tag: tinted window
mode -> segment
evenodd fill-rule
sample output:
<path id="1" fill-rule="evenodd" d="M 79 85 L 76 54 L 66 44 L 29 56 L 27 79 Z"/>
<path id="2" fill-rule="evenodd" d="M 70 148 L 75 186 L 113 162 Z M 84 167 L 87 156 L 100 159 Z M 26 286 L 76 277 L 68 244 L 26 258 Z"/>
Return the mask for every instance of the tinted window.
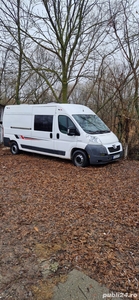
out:
<path id="1" fill-rule="evenodd" d="M 47 131 L 51 132 L 52 130 L 53 116 L 51 115 L 35 115 L 34 126 L 34 130 L 41 131 Z"/>
<path id="2" fill-rule="evenodd" d="M 69 117 L 62 115 L 58 117 L 58 120 L 59 130 L 63 133 L 67 134 L 67 131 L 69 127 L 76 128 L 74 124 Z"/>

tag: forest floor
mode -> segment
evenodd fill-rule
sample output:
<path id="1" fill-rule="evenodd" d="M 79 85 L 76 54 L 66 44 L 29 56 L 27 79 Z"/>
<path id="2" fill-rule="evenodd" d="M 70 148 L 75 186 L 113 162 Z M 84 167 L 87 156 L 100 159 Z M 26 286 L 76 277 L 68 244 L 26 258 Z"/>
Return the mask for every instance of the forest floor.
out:
<path id="1" fill-rule="evenodd" d="M 26 299 L 35 300 L 44 300 L 51 299 L 53 287 L 60 282 L 64 282 L 71 270 L 76 269 L 83 272 L 91 278 L 104 285 L 111 290 L 132 295 L 131 299 L 137 299 L 139 274 L 139 161 L 131 160 L 124 160 L 103 166 L 90 166 L 86 168 L 77 168 L 69 161 L 25 153 L 13 156 L 7 148 L 0 147 L 0 273 L 0 299 L 22 300 Z"/>

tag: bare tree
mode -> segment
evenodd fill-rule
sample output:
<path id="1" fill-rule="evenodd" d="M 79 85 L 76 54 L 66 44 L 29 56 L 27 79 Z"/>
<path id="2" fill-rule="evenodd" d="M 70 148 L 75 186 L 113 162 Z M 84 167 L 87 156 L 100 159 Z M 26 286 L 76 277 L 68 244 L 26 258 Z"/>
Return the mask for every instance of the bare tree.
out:
<path id="1" fill-rule="evenodd" d="M 14 98 L 16 103 L 19 104 L 21 95 L 20 97 L 21 86 L 23 86 L 22 77 L 22 66 L 24 62 L 23 53 L 23 49 L 24 49 L 26 45 L 27 35 L 23 34 L 21 31 L 22 25 L 24 29 L 24 32 L 27 32 L 29 23 L 27 17 L 28 13 L 30 10 L 32 0 L 30 2 L 30 6 L 25 6 L 24 8 L 24 3 L 22 1 L 22 8 L 21 6 L 21 2 L 20 0 L 16 0 L 16 2 L 14 2 L 10 0 L 7 2 L 3 0 L 1 0 L 0 15 L 0 26 L 3 37 L 1 44 L 2 49 L 6 56 L 7 50 L 10 54 L 10 57 L 6 63 L 8 65 L 9 63 L 9 67 L 8 74 L 10 71 L 10 65 L 14 64 L 14 70 L 11 69 L 11 73 L 15 73 L 15 79 L 13 82 L 13 89 L 12 98 Z M 26 7 L 26 17 L 25 14 L 24 9 Z"/>
<path id="2" fill-rule="evenodd" d="M 52 0 L 48 1 L 42 0 L 43 5 L 40 14 L 38 11 L 36 6 L 30 15 L 30 19 L 32 23 L 32 32 L 28 33 L 28 36 L 32 42 L 34 48 L 36 43 L 43 50 L 44 54 L 49 58 L 44 66 L 40 64 L 42 63 L 37 61 L 35 55 L 28 56 L 28 54 L 24 52 L 24 57 L 32 69 L 37 72 L 38 75 L 43 77 L 51 90 L 56 101 L 67 102 L 75 87 L 80 80 L 90 75 L 93 69 L 93 65 L 91 57 L 94 50 L 101 44 L 102 44 L 106 36 L 105 27 L 107 23 L 105 18 L 106 10 L 104 3 L 101 0 L 101 4 L 97 4 L 97 1 L 84 0 L 78 1 L 70 0 L 64 1 L 56 0 L 58 1 Z M 72 83 L 72 90 L 67 87 Z M 53 77 L 53 84 L 49 79 Z"/>
<path id="3" fill-rule="evenodd" d="M 120 6 L 123 13 L 120 20 L 113 10 L 109 0 L 109 11 L 110 15 L 111 25 L 110 35 L 113 42 L 117 43 L 119 50 L 119 55 L 121 56 L 121 60 L 125 68 L 117 80 L 115 77 L 115 82 L 117 86 L 117 93 L 119 97 L 120 101 L 120 105 L 121 113 L 119 113 L 120 121 L 124 130 L 123 132 L 123 136 L 125 148 L 125 158 L 128 154 L 128 149 L 130 134 L 130 130 L 133 122 L 137 117 L 139 120 L 139 79 L 138 81 L 139 75 L 139 56 L 138 52 L 139 42 L 138 38 L 139 34 L 139 27 L 138 18 L 134 9 L 136 1 L 122 1 Z M 130 94 L 129 91 L 129 85 L 130 87 Z"/>
<path id="4" fill-rule="evenodd" d="M 1 103 L 3 99 L 3 90 L 4 90 L 3 88 L 5 73 L 7 59 L 8 55 L 9 49 L 6 49 L 5 53 L 2 52 L 1 61 L 0 77 L 0 99 Z"/>
<path id="5" fill-rule="evenodd" d="M 20 87 L 22 72 L 22 55 L 23 57 L 22 46 L 21 36 L 20 25 L 20 0 L 17 0 L 17 16 L 16 20 L 17 30 L 17 41 L 19 49 L 19 53 L 18 66 L 18 71 L 16 87 L 16 91 L 15 100 L 17 104 L 20 104 L 20 96 L 19 98 Z"/>
<path id="6" fill-rule="evenodd" d="M 4 0 L 2 0 L 0 23 L 8 34 L 8 39 L 3 44 L 6 50 L 9 45 L 12 45 L 11 52 L 16 64 L 17 75 L 15 93 L 16 103 L 21 99 L 34 103 L 43 101 L 48 102 L 52 100 L 63 102 L 71 102 L 88 104 L 104 117 L 110 124 L 112 128 L 116 125 L 116 119 L 122 125 L 121 133 L 121 137 L 127 141 L 129 136 L 128 129 L 129 127 L 126 121 L 137 116 L 139 107 L 138 100 L 138 41 L 137 37 L 138 33 L 138 21 L 135 11 L 131 10 L 136 1 L 113 0 L 101 1 L 81 0 L 82 1 L 67 0 L 62 1 L 48 0 L 50 1 L 43 0 L 38 2 L 31 0 L 29 2 L 17 0 L 16 5 L 10 0 L 8 7 Z M 134 23 L 134 28 L 130 25 Z M 109 120 L 107 116 L 111 116 Z"/>
<path id="7" fill-rule="evenodd" d="M 28 63 L 29 76 L 35 72 L 37 76 L 42 78 L 42 83 L 45 87 L 53 96 L 56 101 L 66 102 L 71 100 L 73 92 L 76 86 L 82 82 L 86 82 L 92 78 L 92 73 L 96 83 L 98 75 L 94 74 L 94 66 L 99 69 L 99 57 L 96 62 L 96 55 L 102 57 L 101 53 L 109 42 L 106 38 L 108 34 L 107 30 L 109 19 L 108 13 L 109 9 L 108 1 L 99 1 L 83 0 L 79 1 L 69 0 L 60 1 L 50 0 L 48 1 L 42 0 L 42 6 L 33 5 L 33 0 L 29 1 L 29 5 L 25 5 L 24 1 L 17 0 L 16 5 L 10 0 L 8 5 L 2 0 L 4 8 L 2 11 L 5 17 L 1 18 L 1 22 L 11 38 L 14 45 L 14 53 L 18 63 L 16 86 L 16 101 L 18 104 L 22 86 L 22 94 L 24 94 L 23 87 L 24 87 L 23 80 L 25 73 L 27 74 L 27 65 Z M 86 104 L 90 97 L 88 92 L 85 102 Z"/>

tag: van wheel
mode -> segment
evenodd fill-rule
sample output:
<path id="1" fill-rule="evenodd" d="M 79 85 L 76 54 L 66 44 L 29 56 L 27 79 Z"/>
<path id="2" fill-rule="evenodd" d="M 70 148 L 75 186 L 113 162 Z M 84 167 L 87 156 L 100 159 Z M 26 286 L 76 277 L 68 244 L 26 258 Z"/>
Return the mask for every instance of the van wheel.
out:
<path id="1" fill-rule="evenodd" d="M 80 150 L 76 150 L 73 154 L 72 159 L 73 164 L 78 167 L 87 167 L 89 165 L 89 161 L 87 155 L 84 151 Z"/>
<path id="2" fill-rule="evenodd" d="M 16 142 L 12 142 L 10 146 L 10 150 L 13 155 L 15 155 L 19 153 L 19 149 L 18 146 Z"/>

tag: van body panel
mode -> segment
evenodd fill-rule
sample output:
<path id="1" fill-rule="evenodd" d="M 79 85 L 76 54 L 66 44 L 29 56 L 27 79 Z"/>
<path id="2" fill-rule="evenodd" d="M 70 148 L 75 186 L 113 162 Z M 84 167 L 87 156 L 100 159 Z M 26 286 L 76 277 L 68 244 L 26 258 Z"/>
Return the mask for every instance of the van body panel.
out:
<path id="1" fill-rule="evenodd" d="M 108 132 L 110 133 L 99 134 L 97 135 L 100 140 L 102 144 L 107 145 L 105 144 L 117 143 L 117 140 L 118 142 L 116 135 L 112 132 Z"/>
<path id="2" fill-rule="evenodd" d="M 78 140 L 78 136 L 75 135 L 71 136 L 67 135 L 67 133 L 64 133 L 60 130 L 59 125 L 59 120 L 58 122 L 59 116 L 67 117 L 70 118 L 71 121 L 73 121 L 71 116 L 70 115 L 65 113 L 65 111 L 60 111 L 62 110 L 58 111 L 57 112 L 57 113 L 55 121 L 54 129 L 55 149 L 61 152 L 63 150 L 65 154 L 64 155 L 65 158 L 70 159 L 71 157 L 71 153 L 72 149 L 77 147 Z"/>
<path id="3" fill-rule="evenodd" d="M 40 154 L 44 152 L 46 154 L 54 154 L 54 120 L 56 108 L 55 106 L 48 106 L 50 107 L 44 106 L 35 106 L 34 104 L 32 114 L 32 141 L 31 139 L 32 151 L 33 151 Z M 51 127 L 46 130 L 41 130 L 41 128 L 37 128 L 37 122 L 39 122 L 39 119 L 43 118 L 45 117 L 43 116 L 47 116 L 49 121 L 51 121 L 51 125 L 48 126 Z M 46 121 L 44 118 L 44 123 L 44 125 Z M 35 125 L 35 121 L 36 123 L 36 128 Z"/>
<path id="4" fill-rule="evenodd" d="M 31 152 L 69 159 L 71 159 L 75 150 L 81 151 L 85 151 L 90 164 L 101 164 L 110 162 L 121 158 L 123 154 L 122 146 L 114 133 L 110 131 L 108 127 L 104 124 L 102 120 L 98 118 L 96 114 L 86 106 L 75 104 L 63 104 L 51 103 L 49 104 L 42 104 L 30 105 L 26 104 L 16 105 L 9 105 L 5 107 L 3 120 L 4 134 L 4 145 L 11 147 L 11 145 L 14 141 L 18 146 L 19 150 Z M 100 130 L 93 131 L 95 127 Z"/>

